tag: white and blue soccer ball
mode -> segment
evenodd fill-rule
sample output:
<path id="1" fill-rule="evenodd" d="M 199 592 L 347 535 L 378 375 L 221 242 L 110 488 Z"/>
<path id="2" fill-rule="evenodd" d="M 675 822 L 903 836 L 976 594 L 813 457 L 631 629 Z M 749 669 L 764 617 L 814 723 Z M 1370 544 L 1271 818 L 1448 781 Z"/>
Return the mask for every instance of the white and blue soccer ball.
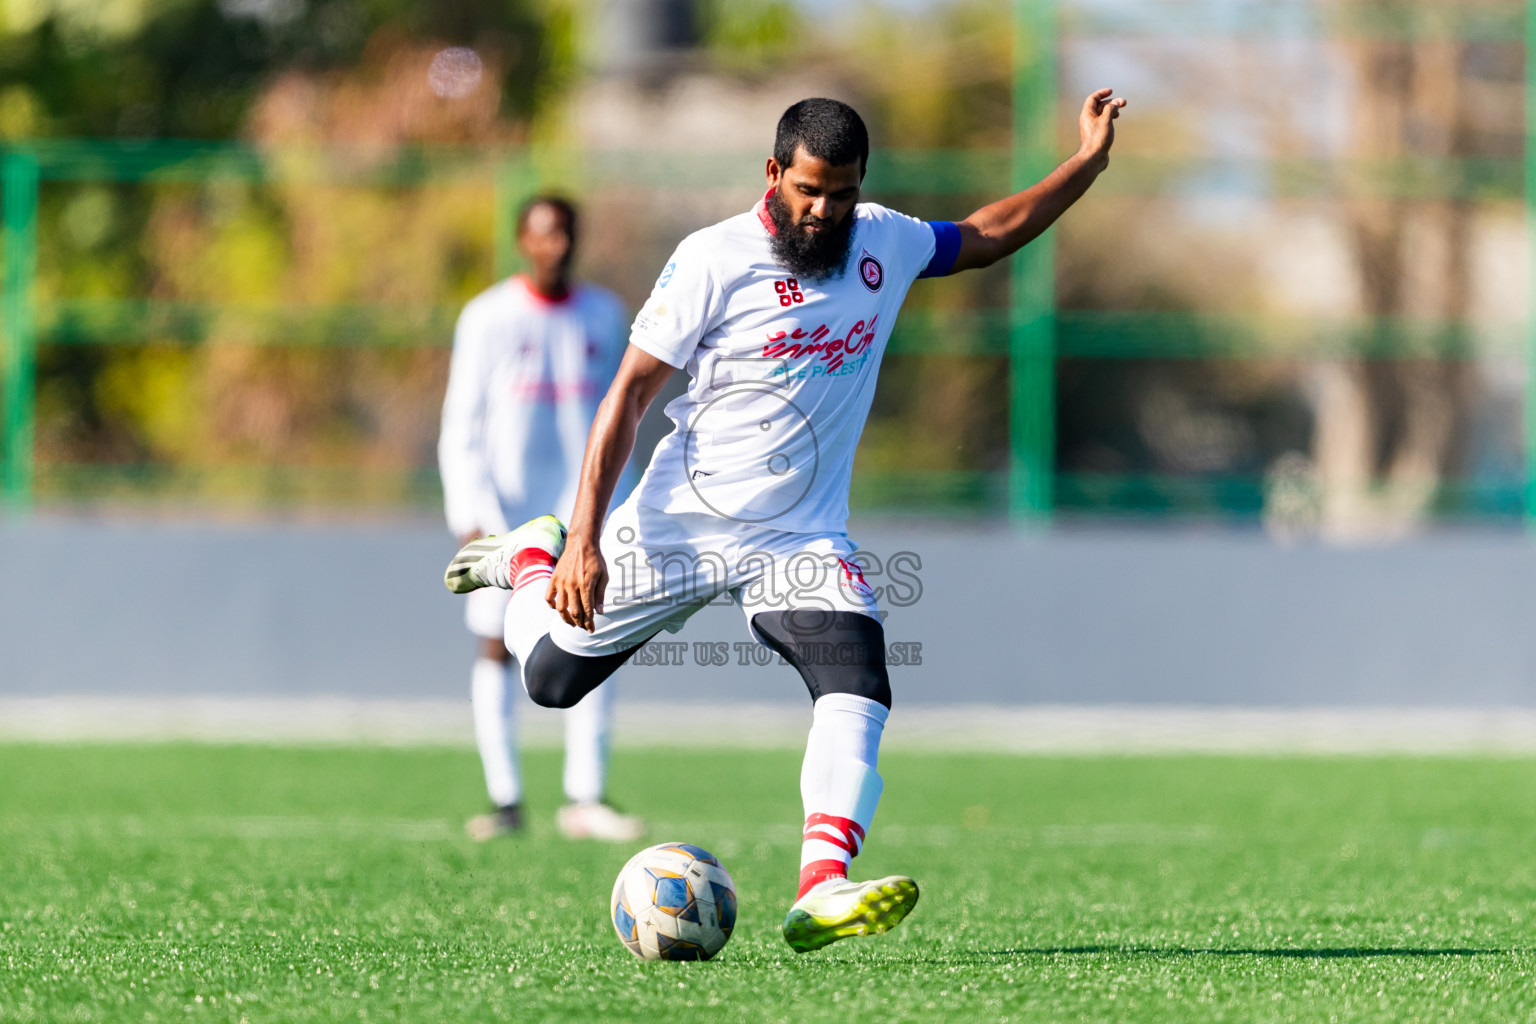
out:
<path id="1" fill-rule="evenodd" d="M 630 951 L 643 960 L 706 960 L 718 953 L 728 940 L 736 923 L 737 901 L 733 880 L 718 859 L 702 848 L 684 843 L 663 843 L 641 851 L 629 860 L 617 877 L 611 897 L 611 917 L 620 938 Z"/>

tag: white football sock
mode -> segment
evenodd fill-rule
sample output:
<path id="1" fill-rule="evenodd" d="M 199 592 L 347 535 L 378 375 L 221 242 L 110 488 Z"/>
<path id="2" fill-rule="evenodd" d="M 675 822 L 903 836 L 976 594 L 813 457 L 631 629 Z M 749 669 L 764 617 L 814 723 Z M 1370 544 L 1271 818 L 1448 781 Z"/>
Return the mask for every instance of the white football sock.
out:
<path id="1" fill-rule="evenodd" d="M 511 692 L 512 666 L 487 658 L 478 658 L 473 666 L 471 694 L 476 740 L 482 763 L 488 792 L 493 803 L 499 807 L 520 803 L 521 793 L 515 714 L 516 695 Z"/>
<path id="2" fill-rule="evenodd" d="M 802 797 L 806 818 L 801 860 L 800 895 L 820 881 L 845 875 L 852 857 L 858 852 L 871 825 L 884 784 L 876 768 L 880 741 L 889 710 L 879 702 L 849 694 L 826 694 L 815 702 L 801 778 Z"/>
<path id="3" fill-rule="evenodd" d="M 574 706 L 565 711 L 565 754 L 563 784 L 566 798 L 574 803 L 599 803 L 604 794 L 611 717 L 612 685 L 610 681 L 597 687 Z"/>
<path id="4" fill-rule="evenodd" d="M 504 641 L 521 666 L 526 664 L 539 640 L 549 633 L 559 616 L 547 602 L 545 597 L 549 583 L 550 574 L 547 570 L 542 574 L 525 580 L 511 593 L 504 621 Z"/>

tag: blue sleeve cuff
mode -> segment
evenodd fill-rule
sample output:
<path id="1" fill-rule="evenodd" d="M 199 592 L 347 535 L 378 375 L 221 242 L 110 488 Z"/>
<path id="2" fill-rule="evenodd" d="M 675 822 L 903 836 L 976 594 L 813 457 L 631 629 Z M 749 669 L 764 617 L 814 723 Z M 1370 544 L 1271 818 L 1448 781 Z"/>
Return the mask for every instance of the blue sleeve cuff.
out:
<path id="1" fill-rule="evenodd" d="M 952 271 L 960 250 L 961 236 L 957 226 L 954 222 L 935 221 L 927 223 L 934 233 L 936 245 L 934 254 L 926 267 L 918 276 L 921 278 L 945 276 Z"/>

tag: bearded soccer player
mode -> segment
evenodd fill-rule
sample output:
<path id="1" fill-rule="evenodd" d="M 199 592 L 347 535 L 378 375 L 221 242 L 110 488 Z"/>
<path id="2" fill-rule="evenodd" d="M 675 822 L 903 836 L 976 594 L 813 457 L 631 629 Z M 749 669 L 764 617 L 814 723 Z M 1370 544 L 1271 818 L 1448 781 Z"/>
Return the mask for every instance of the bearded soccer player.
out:
<path id="1" fill-rule="evenodd" d="M 579 222 L 575 207 L 562 197 L 547 195 L 528 200 L 518 213 L 516 238 L 528 272 L 496 284 L 470 301 L 458 320 L 438 445 L 447 521 L 461 542 L 501 532 L 537 513 L 552 509 L 567 515 L 574 506 L 585 444 L 600 398 L 610 386 L 623 355 L 626 314 L 621 299 L 606 290 L 571 278 Z M 489 588 L 473 594 L 466 603 L 466 623 L 481 645 L 471 675 L 471 705 L 486 784 L 494 809 L 467 822 L 470 837 L 483 841 L 518 830 L 523 821 L 516 720 L 515 668 L 503 639 L 509 595 Z M 557 813 L 557 824 L 566 837 L 628 842 L 643 833 L 643 823 L 603 802 L 612 687 L 605 687 L 565 712 L 566 755 L 563 781 L 567 802 Z"/>
<path id="2" fill-rule="evenodd" d="M 755 209 L 697 232 L 681 242 L 633 325 L 624 359 L 592 426 L 569 530 L 551 515 L 530 521 L 507 536 L 472 542 L 451 562 L 444 581 L 456 593 L 492 586 L 512 591 L 505 638 L 523 666 L 523 682 L 535 702 L 560 708 L 575 705 L 661 630 L 675 631 L 702 605 L 726 593 L 745 611 L 750 635 L 796 666 L 813 698 L 813 717 L 800 779 L 805 816 L 798 895 L 783 925 L 786 941 L 802 953 L 850 936 L 884 932 L 904 919 L 918 900 L 918 884 L 905 876 L 850 882 L 847 869 L 867 837 L 883 785 L 876 766 L 879 743 L 892 702 L 881 619 L 846 532 L 847 500 L 855 448 L 870 408 L 880 359 L 908 288 L 915 280 L 996 264 L 1038 236 L 1081 196 L 1105 168 L 1122 100 L 1104 88 L 1087 97 L 1079 117 L 1081 148 L 1041 182 L 954 222 L 923 222 L 859 199 L 869 150 L 866 128 L 853 108 L 831 99 L 802 100 L 783 113 L 766 171 L 767 192 Z M 635 492 L 604 520 L 643 413 L 675 367 L 690 374 L 689 390 L 665 409 L 677 428 L 661 442 Z"/>

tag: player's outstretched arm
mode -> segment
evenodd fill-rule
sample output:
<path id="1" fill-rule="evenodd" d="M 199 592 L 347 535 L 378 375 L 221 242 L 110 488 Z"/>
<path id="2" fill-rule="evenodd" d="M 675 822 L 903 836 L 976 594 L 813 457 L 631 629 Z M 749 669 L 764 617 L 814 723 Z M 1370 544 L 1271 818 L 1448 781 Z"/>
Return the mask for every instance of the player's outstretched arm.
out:
<path id="1" fill-rule="evenodd" d="M 1114 136 L 1113 121 L 1128 101 L 1112 96 L 1113 90 L 1105 87 L 1087 96 L 1079 116 L 1080 149 L 1037 185 L 982 208 L 958 224 L 962 241 L 952 272 L 987 266 L 1004 259 L 1040 235 L 1089 189 L 1094 180 L 1107 167 Z"/>
<path id="2" fill-rule="evenodd" d="M 675 368 L 634 346 L 628 345 L 616 376 L 599 407 L 589 434 L 576 498 L 564 550 L 555 569 L 545 598 L 567 623 L 592 631 L 595 614 L 601 611 L 608 576 L 599 546 L 601 530 L 614 489 L 633 450 L 638 425 L 653 400 Z"/>

